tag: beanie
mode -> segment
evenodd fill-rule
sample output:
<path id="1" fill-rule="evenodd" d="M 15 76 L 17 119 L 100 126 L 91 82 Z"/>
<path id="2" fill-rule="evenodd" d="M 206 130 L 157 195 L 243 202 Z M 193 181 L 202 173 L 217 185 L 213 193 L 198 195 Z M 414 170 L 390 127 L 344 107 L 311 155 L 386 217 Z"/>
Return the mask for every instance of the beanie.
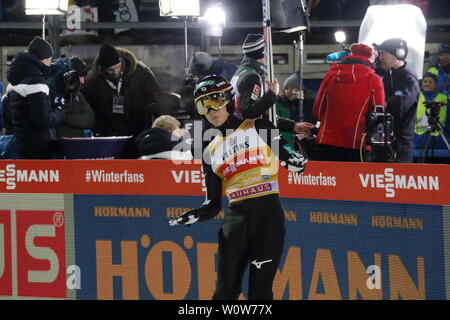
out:
<path id="1" fill-rule="evenodd" d="M 444 43 L 440 45 L 438 51 L 439 55 L 441 53 L 450 53 L 450 45 L 448 44 L 444 44 Z"/>
<path id="2" fill-rule="evenodd" d="M 372 61 L 374 61 L 376 52 L 375 51 L 372 47 L 362 43 L 353 43 L 350 49 L 352 55 L 356 55 L 361 56 L 367 58 Z"/>
<path id="3" fill-rule="evenodd" d="M 432 78 L 434 81 L 437 86 L 438 80 L 438 79 L 437 75 L 434 74 L 430 72 L 426 72 L 423 76 L 422 79 L 426 78 L 427 77 Z"/>
<path id="4" fill-rule="evenodd" d="M 392 38 L 383 42 L 378 48 L 379 51 L 384 51 L 389 53 L 393 55 L 398 59 L 401 60 L 405 60 L 407 56 L 408 52 L 408 48 L 407 43 L 405 40 L 398 38 Z"/>
<path id="5" fill-rule="evenodd" d="M 292 74 L 284 81 L 283 88 L 290 87 L 299 89 L 300 85 L 300 80 L 298 72 L 296 72 Z"/>
<path id="6" fill-rule="evenodd" d="M 243 44 L 243 51 L 245 56 L 248 57 L 258 60 L 259 59 L 264 58 L 264 37 L 260 34 L 248 34 Z"/>
<path id="7" fill-rule="evenodd" d="M 196 75 L 202 75 L 207 74 L 213 63 L 214 59 L 214 58 L 209 55 L 208 53 L 199 51 L 194 54 L 190 62 L 189 66 L 189 70 L 191 74 Z"/>
<path id="8" fill-rule="evenodd" d="M 37 36 L 29 43 L 28 50 L 28 52 L 36 57 L 40 60 L 48 59 L 48 58 L 52 57 L 54 53 L 51 44 L 45 40 Z"/>
<path id="9" fill-rule="evenodd" d="M 99 54 L 97 59 L 97 63 L 104 69 L 118 64 L 119 62 L 120 64 L 120 55 L 114 47 L 108 44 L 102 44 L 101 48 L 100 46 Z"/>

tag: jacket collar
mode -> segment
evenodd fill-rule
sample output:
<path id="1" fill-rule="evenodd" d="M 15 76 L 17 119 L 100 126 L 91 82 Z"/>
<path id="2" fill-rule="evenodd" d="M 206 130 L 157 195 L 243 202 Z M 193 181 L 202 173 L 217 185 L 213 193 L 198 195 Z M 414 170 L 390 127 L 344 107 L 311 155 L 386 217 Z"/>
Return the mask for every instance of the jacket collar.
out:
<path id="1" fill-rule="evenodd" d="M 252 58 L 248 57 L 244 57 L 241 63 L 241 67 L 245 68 L 246 67 L 250 67 L 254 69 L 262 76 L 263 76 L 265 72 L 264 69 L 264 65 L 256 60 Z"/>

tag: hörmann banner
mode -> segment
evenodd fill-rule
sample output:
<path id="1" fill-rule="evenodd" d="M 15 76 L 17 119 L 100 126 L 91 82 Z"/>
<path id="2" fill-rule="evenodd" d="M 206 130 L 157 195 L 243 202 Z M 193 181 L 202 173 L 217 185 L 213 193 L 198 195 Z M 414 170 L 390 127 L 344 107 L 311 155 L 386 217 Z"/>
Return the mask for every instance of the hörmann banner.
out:
<path id="1" fill-rule="evenodd" d="M 276 299 L 445 299 L 445 277 L 442 211 L 441 206 L 353 202 L 341 201 L 293 199 L 284 199 L 287 234 L 286 246 L 283 260 L 275 281 L 274 293 Z M 168 227 L 168 220 L 201 203 L 202 197 L 177 196 L 122 196 L 78 195 L 74 197 L 76 220 L 76 259 L 83 273 L 82 288 L 76 292 L 79 299 L 211 299 L 216 277 L 215 264 L 215 254 L 217 250 L 217 234 L 223 215 L 211 221 L 186 227 Z"/>

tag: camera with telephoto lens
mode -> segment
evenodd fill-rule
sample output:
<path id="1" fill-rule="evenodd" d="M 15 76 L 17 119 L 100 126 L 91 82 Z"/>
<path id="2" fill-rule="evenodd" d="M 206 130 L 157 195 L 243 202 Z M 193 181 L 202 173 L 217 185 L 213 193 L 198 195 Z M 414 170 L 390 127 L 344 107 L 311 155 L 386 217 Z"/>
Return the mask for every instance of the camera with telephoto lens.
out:
<path id="1" fill-rule="evenodd" d="M 386 112 L 386 108 L 382 106 L 375 106 L 372 111 L 368 113 L 367 117 L 366 126 L 366 130 L 367 134 L 366 139 L 367 144 L 377 146 L 390 146 L 394 138 L 393 127 L 393 117 L 390 113 Z"/>
<path id="2" fill-rule="evenodd" d="M 80 87 L 81 84 L 79 78 L 79 72 L 76 70 L 72 70 L 63 74 L 63 78 L 65 86 L 67 92 L 71 93 L 77 91 Z"/>
<path id="3" fill-rule="evenodd" d="M 440 108 L 446 105 L 446 104 L 442 102 L 432 101 L 425 101 L 423 102 L 426 108 L 425 112 L 428 118 L 428 121 L 429 125 L 435 125 L 439 122 L 440 114 Z"/>

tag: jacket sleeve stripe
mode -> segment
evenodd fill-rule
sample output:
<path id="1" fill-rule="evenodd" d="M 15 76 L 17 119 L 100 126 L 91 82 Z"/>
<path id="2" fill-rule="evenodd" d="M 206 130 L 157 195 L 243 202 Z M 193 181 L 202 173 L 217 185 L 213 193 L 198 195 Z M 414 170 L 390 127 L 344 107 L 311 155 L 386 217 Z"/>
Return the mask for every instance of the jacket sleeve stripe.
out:
<path id="1" fill-rule="evenodd" d="M 49 87 L 45 84 L 18 84 L 20 85 L 12 86 L 11 90 L 17 92 L 20 96 L 25 97 L 32 94 L 41 92 L 47 94 L 45 95 L 49 95 Z"/>

